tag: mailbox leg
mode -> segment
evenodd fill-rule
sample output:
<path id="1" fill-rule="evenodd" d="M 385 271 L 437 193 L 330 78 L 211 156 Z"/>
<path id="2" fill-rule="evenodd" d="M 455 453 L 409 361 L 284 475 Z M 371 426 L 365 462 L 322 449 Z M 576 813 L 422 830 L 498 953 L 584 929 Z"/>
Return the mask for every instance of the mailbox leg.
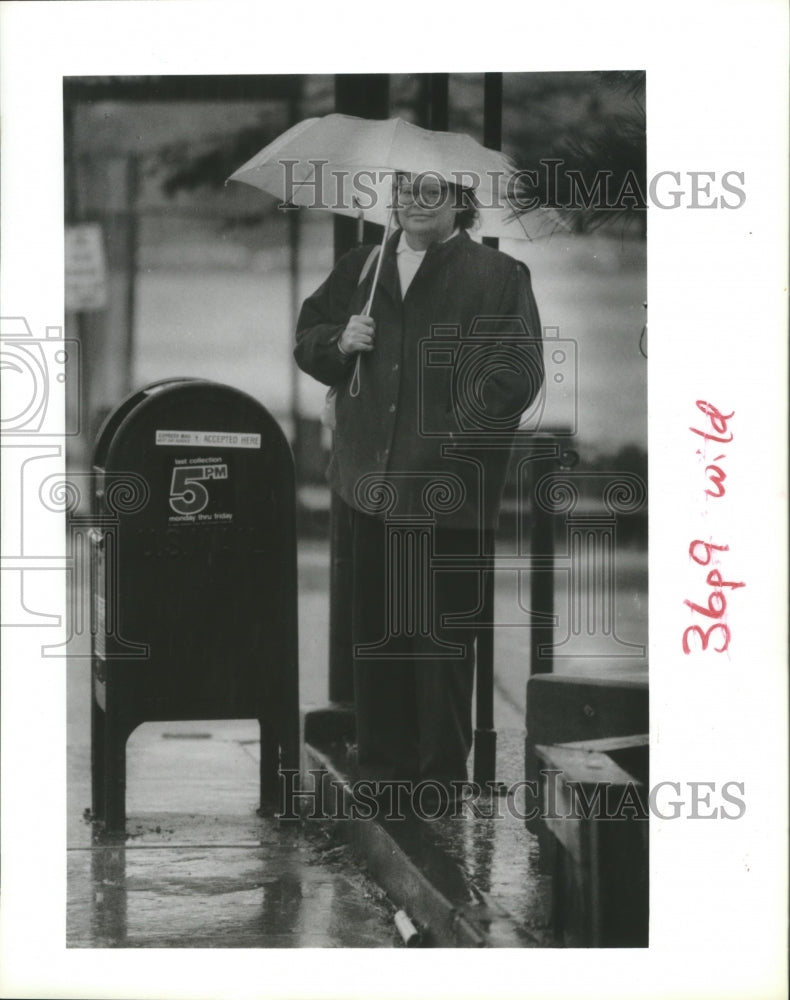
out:
<path id="1" fill-rule="evenodd" d="M 105 751 L 104 764 L 104 806 L 103 815 L 106 832 L 118 833 L 125 831 L 126 819 L 125 799 L 126 791 L 126 746 L 128 737 L 136 726 L 122 720 L 105 720 L 106 733 L 104 744 Z"/>
<path id="2" fill-rule="evenodd" d="M 91 689 L 91 785 L 92 789 L 91 806 L 92 815 L 97 818 L 103 818 L 105 805 L 104 791 L 105 775 L 105 714 L 98 704 Z"/>
<path id="3" fill-rule="evenodd" d="M 288 724 L 286 729 L 280 739 L 280 767 L 289 769 L 299 770 L 301 761 L 298 719 L 296 724 Z"/>
<path id="4" fill-rule="evenodd" d="M 260 811 L 263 815 L 275 808 L 278 800 L 279 746 L 276 729 L 271 720 L 266 721 L 261 719 L 259 723 L 260 727 Z"/>

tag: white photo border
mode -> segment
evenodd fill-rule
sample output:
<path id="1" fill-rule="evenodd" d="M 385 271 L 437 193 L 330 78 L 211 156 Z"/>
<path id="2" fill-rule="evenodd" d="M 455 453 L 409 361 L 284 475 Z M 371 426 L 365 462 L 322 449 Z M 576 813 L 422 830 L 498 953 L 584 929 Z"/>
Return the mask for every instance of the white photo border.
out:
<path id="1" fill-rule="evenodd" d="M 417 996 L 646 997 L 779 997 L 786 983 L 787 797 L 786 554 L 787 7 L 771 0 L 695 0 L 691 2 L 510 4 L 472 14 L 441 5 L 383 13 L 370 6 L 121 0 L 117 2 L 4 3 L 0 12 L 0 98 L 2 113 L 2 315 L 24 315 L 35 332 L 63 324 L 62 77 L 195 74 L 645 69 L 647 76 L 648 174 L 742 171 L 747 200 L 739 210 L 648 210 L 650 542 L 651 781 L 744 781 L 747 812 L 738 822 L 651 821 L 651 947 L 633 951 L 507 951 L 488 963 L 453 953 L 324 952 L 307 962 L 286 951 L 68 950 L 65 945 L 65 665 L 39 660 L 37 629 L 3 628 L 2 755 L 2 985 L 4 995 L 68 997 L 276 997 Z M 732 573 L 748 584 L 732 604 L 730 655 L 684 655 L 680 645 L 700 572 L 688 559 L 688 543 L 702 532 L 728 543 Z M 704 498 L 704 469 L 689 427 L 701 418 L 700 398 L 733 415 L 727 459 L 727 507 L 714 507 Z M 4 480 L 4 518 L 12 518 L 20 498 Z M 66 608 L 62 586 L 52 593 L 52 610 Z M 62 555 L 64 540 L 54 535 L 44 543 Z"/>

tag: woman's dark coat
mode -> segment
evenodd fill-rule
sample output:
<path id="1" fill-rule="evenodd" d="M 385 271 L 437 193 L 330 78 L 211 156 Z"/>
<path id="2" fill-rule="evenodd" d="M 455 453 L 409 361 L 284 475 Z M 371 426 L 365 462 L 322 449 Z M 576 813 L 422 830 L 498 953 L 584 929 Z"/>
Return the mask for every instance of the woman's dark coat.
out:
<path id="1" fill-rule="evenodd" d="M 376 267 L 358 284 L 359 276 L 373 247 L 361 247 L 346 254 L 320 288 L 304 302 L 297 324 L 295 358 L 300 368 L 324 384 L 337 387 L 335 444 L 327 475 L 331 488 L 355 509 L 392 518 L 428 518 L 447 528 L 478 528 L 495 526 L 517 420 L 537 396 L 544 374 L 539 318 L 526 266 L 503 253 L 477 243 L 463 231 L 446 242 L 431 245 L 403 298 L 401 294 L 395 252 L 400 235 L 397 231 L 387 243 L 371 314 L 376 321 L 375 350 L 362 354 L 359 395 L 349 395 L 356 356 L 345 357 L 336 345 L 350 316 L 363 311 Z"/>

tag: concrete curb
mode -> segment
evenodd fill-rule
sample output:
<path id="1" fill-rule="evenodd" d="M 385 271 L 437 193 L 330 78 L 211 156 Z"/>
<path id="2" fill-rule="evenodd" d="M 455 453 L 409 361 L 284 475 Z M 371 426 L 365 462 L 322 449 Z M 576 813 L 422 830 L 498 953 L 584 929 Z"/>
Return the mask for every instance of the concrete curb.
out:
<path id="1" fill-rule="evenodd" d="M 338 833 L 350 844 L 370 875 L 397 906 L 405 911 L 419 928 L 422 945 L 430 947 L 543 947 L 546 943 L 532 936 L 510 913 L 488 894 L 483 892 L 431 834 L 431 823 L 411 817 L 399 820 L 353 818 L 351 783 L 343 743 L 314 743 L 315 735 L 340 735 L 348 718 L 324 709 L 305 715 L 304 765 L 306 785 L 308 772 L 320 773 L 320 808 L 325 817 L 333 819 Z M 450 819 L 444 822 L 461 823 L 475 821 Z"/>

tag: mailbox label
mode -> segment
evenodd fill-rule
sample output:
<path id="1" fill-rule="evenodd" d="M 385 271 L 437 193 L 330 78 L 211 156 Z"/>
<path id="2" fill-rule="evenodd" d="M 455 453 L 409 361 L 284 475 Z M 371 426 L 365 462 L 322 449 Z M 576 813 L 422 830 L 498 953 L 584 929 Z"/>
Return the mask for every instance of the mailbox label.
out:
<path id="1" fill-rule="evenodd" d="M 158 446 L 197 447 L 216 447 L 261 449 L 261 435 L 256 433 L 243 433 L 216 431 L 156 430 L 155 443 Z"/>
<path id="2" fill-rule="evenodd" d="M 202 515 L 210 501 L 210 483 L 228 479 L 228 465 L 220 461 L 205 463 L 193 460 L 186 464 L 185 460 L 177 460 L 171 474 L 169 505 L 175 514 L 189 519 L 196 518 L 203 520 L 230 519 L 232 515 L 224 514 Z"/>

